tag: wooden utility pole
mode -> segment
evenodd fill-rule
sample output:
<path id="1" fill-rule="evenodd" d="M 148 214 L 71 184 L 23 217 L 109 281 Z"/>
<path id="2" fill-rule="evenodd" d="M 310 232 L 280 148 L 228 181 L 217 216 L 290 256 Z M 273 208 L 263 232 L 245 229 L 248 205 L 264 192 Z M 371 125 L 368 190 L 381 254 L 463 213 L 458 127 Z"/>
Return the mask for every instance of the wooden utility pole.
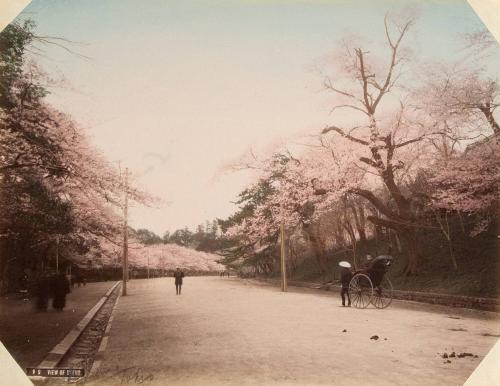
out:
<path id="1" fill-rule="evenodd" d="M 281 225 L 281 230 L 280 234 L 281 242 L 281 291 L 283 292 L 287 292 L 287 287 L 286 266 L 286 252 L 285 231 L 285 227 L 284 220 L 282 220 Z"/>
<path id="2" fill-rule="evenodd" d="M 123 261 L 122 259 L 123 266 L 122 291 L 122 295 L 127 295 L 128 266 L 128 168 L 125 169 L 124 186 L 124 204 L 123 213 L 124 217 L 123 240 Z"/>

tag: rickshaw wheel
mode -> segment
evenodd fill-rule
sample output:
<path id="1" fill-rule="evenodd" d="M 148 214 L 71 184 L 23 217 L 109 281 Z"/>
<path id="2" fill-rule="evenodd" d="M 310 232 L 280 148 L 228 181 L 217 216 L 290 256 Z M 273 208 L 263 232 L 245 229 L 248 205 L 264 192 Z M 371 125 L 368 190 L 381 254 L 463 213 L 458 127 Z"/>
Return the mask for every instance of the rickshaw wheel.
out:
<path id="1" fill-rule="evenodd" d="M 354 275 L 349 284 L 349 291 L 352 305 L 357 308 L 366 308 L 370 304 L 373 293 L 373 287 L 371 279 L 365 274 L 358 273 Z"/>
<path id="2" fill-rule="evenodd" d="M 393 296 L 393 287 L 391 281 L 385 275 L 379 286 L 374 288 L 373 292 L 372 303 L 376 308 L 382 309 L 387 307 L 391 304 Z"/>

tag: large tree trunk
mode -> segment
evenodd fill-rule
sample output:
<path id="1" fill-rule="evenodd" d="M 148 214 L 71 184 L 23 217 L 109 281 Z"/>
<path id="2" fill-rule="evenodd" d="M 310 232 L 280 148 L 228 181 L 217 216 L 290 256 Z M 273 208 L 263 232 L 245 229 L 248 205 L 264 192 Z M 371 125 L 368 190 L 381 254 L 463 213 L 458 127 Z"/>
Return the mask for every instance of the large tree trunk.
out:
<path id="1" fill-rule="evenodd" d="M 395 180 L 394 172 L 395 168 L 391 163 L 392 157 L 396 148 L 392 141 L 392 136 L 385 137 L 387 153 L 387 165 L 384 166 L 381 155 L 376 147 L 371 148 L 373 160 L 368 163 L 372 162 L 378 167 L 380 176 L 390 195 L 395 205 L 395 210 L 376 196 L 370 191 L 362 189 L 355 189 L 353 192 L 365 198 L 375 207 L 379 214 L 374 216 L 369 216 L 368 218 L 373 224 L 396 230 L 405 240 L 409 259 L 407 268 L 404 272 L 408 275 L 412 275 L 417 273 L 419 266 L 420 260 L 418 252 L 418 246 L 415 241 L 416 237 L 415 227 L 416 220 L 412 211 L 411 202 L 402 192 Z M 384 216 L 384 218 L 379 217 Z"/>
<path id="2" fill-rule="evenodd" d="M 401 237 L 406 246 L 407 257 L 408 259 L 404 272 L 405 276 L 409 276 L 418 274 L 420 267 L 420 261 L 421 261 L 418 249 L 418 242 L 416 233 L 414 229 L 409 229 L 405 228 L 398 231 L 398 233 Z"/>

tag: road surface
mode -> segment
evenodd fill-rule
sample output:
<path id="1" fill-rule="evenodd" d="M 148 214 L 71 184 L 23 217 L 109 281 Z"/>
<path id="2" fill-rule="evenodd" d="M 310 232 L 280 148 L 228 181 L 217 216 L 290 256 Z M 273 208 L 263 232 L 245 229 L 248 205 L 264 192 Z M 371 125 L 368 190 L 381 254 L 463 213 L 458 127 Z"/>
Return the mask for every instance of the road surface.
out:
<path id="1" fill-rule="evenodd" d="M 186 277 L 182 296 L 176 296 L 172 278 L 131 281 L 128 287 L 129 295 L 119 299 L 103 361 L 96 375 L 88 381 L 91 385 L 110 384 L 202 385 L 462 385 L 496 341 L 500 330 L 499 318 L 495 314 L 476 311 L 461 311 L 449 308 L 426 305 L 409 306 L 397 301 L 386 310 L 342 308 L 338 296 L 326 292 L 298 289 L 283 294 L 276 288 L 234 278 L 204 277 Z M 441 358 L 445 354 L 468 352 L 479 357 Z M 380 339 L 369 339 L 376 334 Z"/>

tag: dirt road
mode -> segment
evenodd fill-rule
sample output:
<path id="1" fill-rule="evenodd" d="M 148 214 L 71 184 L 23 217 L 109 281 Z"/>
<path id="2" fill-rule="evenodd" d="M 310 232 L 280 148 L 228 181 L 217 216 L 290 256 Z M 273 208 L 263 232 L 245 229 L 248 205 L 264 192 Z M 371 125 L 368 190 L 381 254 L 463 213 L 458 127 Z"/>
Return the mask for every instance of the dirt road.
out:
<path id="1" fill-rule="evenodd" d="M 102 364 L 96 376 L 89 381 L 94 384 L 227 385 L 462 385 L 496 341 L 500 330 L 500 321 L 491 314 L 475 311 L 463 312 L 441 307 L 417 306 L 413 309 L 395 304 L 386 310 L 341 308 L 339 297 L 329 294 L 304 290 L 281 293 L 279 289 L 233 278 L 206 277 L 192 278 L 187 277 L 180 297 L 176 296 L 172 278 L 130 281 L 129 295 L 119 300 Z M 478 356 L 442 359 L 444 354 L 468 352 Z M 380 339 L 369 339 L 376 334 Z"/>

